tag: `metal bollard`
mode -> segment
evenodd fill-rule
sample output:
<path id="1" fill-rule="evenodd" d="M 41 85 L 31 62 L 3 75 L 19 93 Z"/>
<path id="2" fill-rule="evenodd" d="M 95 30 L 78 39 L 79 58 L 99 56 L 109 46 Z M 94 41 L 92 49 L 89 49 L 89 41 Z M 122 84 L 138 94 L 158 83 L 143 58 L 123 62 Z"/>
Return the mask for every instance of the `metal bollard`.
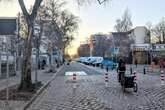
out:
<path id="1" fill-rule="evenodd" d="M 144 66 L 143 71 L 143 73 L 146 74 L 146 70 Z"/>
<path id="2" fill-rule="evenodd" d="M 106 72 L 108 72 L 109 68 L 108 70 L 108 65 L 106 68 Z"/>
<path id="3" fill-rule="evenodd" d="M 130 72 L 132 75 L 132 67 L 130 67 Z"/>

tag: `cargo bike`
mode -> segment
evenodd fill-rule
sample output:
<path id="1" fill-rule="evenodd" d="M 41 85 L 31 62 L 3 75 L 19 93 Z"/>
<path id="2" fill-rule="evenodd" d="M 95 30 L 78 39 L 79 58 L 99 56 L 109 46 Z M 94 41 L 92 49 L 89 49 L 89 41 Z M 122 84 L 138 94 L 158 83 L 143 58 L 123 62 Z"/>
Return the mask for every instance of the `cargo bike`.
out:
<path id="1" fill-rule="evenodd" d="M 136 92 L 138 91 L 138 86 L 136 81 L 135 80 L 135 76 L 136 78 L 135 73 L 131 74 L 128 73 L 130 72 L 122 71 L 118 71 L 118 80 L 120 83 L 122 87 L 123 92 L 125 92 L 125 89 L 128 88 L 133 88 L 133 91 Z"/>

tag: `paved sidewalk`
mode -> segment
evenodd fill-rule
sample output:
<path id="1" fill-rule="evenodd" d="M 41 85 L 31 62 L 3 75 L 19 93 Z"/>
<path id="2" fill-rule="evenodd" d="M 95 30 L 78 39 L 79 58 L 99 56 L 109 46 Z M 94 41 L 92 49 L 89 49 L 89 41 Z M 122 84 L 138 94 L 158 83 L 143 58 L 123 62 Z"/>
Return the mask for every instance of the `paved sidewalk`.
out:
<path id="1" fill-rule="evenodd" d="M 41 83 L 44 84 L 49 80 L 50 80 L 55 73 L 46 73 L 45 70 L 38 70 L 38 81 L 39 81 L 43 82 Z M 26 103 L 26 101 L 9 101 L 10 107 L 12 107 L 12 110 L 22 110 L 22 106 L 23 108 Z M 20 75 L 16 75 L 18 76 L 10 77 L 9 80 L 9 86 L 12 86 L 20 83 L 20 79 L 21 79 Z M 0 82 L 0 90 L 5 89 L 6 87 L 6 79 L 1 79 Z M 0 110 L 4 110 L 4 103 L 5 103 L 4 101 L 0 101 Z M 35 74 L 36 73 L 32 72 L 32 80 L 34 83 L 35 79 Z"/>
<path id="2" fill-rule="evenodd" d="M 131 66 L 134 72 L 135 71 L 136 71 L 140 73 L 144 73 L 144 69 L 145 67 L 146 74 L 153 75 L 160 75 L 160 68 L 153 68 L 151 71 L 150 65 L 139 65 L 141 64 L 137 65 L 137 67 L 134 65 L 127 65 L 127 70 L 131 71 L 130 70 Z M 163 69 L 162 69 L 165 73 L 165 68 Z"/>

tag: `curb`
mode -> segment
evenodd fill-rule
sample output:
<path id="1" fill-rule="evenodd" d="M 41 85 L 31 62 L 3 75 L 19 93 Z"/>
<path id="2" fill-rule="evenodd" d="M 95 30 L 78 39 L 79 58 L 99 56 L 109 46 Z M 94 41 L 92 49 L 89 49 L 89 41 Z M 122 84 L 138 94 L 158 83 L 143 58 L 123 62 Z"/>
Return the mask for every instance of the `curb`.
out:
<path id="1" fill-rule="evenodd" d="M 44 84 L 36 93 L 31 99 L 31 100 L 27 102 L 23 108 L 23 110 L 27 110 L 28 108 L 35 100 L 48 86 L 52 81 L 52 79 L 53 81 L 59 71 L 65 66 L 63 64 L 56 72 L 51 79 Z"/>

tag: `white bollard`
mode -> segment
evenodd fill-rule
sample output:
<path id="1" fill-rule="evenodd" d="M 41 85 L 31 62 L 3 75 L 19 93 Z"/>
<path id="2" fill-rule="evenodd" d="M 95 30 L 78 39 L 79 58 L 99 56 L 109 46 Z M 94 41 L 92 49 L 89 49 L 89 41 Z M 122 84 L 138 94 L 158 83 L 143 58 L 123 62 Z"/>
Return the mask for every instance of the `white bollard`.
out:
<path id="1" fill-rule="evenodd" d="M 72 77 L 73 83 L 73 87 L 75 90 L 77 86 L 76 85 L 77 76 L 76 73 L 73 73 L 73 79 Z"/>
<path id="2" fill-rule="evenodd" d="M 134 77 L 135 75 L 134 81 L 137 82 L 137 73 L 138 72 L 134 71 Z"/>
<path id="3" fill-rule="evenodd" d="M 162 70 L 160 76 L 161 82 L 161 86 L 165 85 L 164 84 L 164 75 Z"/>
<path id="4" fill-rule="evenodd" d="M 76 79 L 76 75 L 77 74 L 73 73 L 73 81 L 76 81 L 77 77 Z"/>

